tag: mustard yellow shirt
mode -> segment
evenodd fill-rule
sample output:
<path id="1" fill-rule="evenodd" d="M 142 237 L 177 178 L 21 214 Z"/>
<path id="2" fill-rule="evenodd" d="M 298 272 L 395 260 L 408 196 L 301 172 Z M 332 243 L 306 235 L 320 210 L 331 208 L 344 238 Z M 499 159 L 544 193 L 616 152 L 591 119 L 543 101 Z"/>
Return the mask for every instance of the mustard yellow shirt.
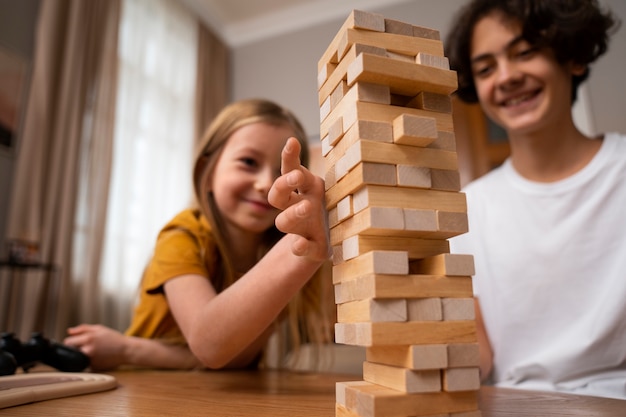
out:
<path id="1" fill-rule="evenodd" d="M 162 340 L 169 343 L 180 344 L 187 344 L 169 308 L 163 289 L 166 282 L 181 275 L 194 274 L 202 275 L 210 280 L 214 278 L 221 262 L 221 257 L 218 251 L 209 225 L 205 217 L 197 210 L 188 209 L 178 214 L 159 232 L 153 256 L 144 273 L 141 284 L 139 304 L 135 308 L 131 324 L 125 333 L 132 336 Z"/>

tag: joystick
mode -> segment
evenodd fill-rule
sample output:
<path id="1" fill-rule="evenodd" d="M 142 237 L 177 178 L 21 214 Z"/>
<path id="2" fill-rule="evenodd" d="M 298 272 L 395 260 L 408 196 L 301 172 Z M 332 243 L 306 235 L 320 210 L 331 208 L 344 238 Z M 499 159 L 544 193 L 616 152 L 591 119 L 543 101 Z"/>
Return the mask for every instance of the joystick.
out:
<path id="1" fill-rule="evenodd" d="M 36 332 L 31 335 L 30 341 L 22 343 L 15 337 L 13 333 L 3 333 L 0 338 L 0 375 L 9 375 L 14 373 L 19 366 L 26 372 L 38 362 L 41 362 L 58 370 L 64 372 L 78 372 L 82 371 L 88 367 L 90 362 L 89 357 L 78 350 L 58 343 L 52 342 L 45 338 L 40 332 Z"/>

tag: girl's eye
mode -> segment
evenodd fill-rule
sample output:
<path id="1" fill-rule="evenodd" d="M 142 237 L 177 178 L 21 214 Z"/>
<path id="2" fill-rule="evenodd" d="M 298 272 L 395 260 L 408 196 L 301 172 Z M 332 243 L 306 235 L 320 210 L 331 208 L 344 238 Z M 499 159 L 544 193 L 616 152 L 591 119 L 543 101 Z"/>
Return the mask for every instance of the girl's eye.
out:
<path id="1" fill-rule="evenodd" d="M 246 166 L 249 167 L 255 167 L 258 165 L 256 160 L 252 158 L 240 158 L 240 162 Z"/>
<path id="2" fill-rule="evenodd" d="M 482 78 L 487 76 L 491 73 L 492 67 L 491 65 L 481 64 L 482 65 L 477 65 L 473 67 L 472 71 L 474 76 L 478 78 Z"/>

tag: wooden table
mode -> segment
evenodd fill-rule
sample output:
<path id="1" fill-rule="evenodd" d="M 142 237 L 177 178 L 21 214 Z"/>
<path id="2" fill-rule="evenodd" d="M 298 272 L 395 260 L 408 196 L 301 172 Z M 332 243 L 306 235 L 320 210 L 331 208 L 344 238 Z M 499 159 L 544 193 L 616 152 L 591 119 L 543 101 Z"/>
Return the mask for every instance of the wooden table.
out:
<path id="1" fill-rule="evenodd" d="M 335 395 L 335 382 L 361 379 L 351 375 L 294 373 L 273 371 L 231 371 L 227 372 L 195 371 L 117 371 L 109 373 L 117 378 L 119 387 L 110 391 L 45 401 L 0 410 L 0 416 L 45 416 L 50 417 L 99 416 L 152 417 L 156 416 L 189 417 L 197 416 L 260 417 L 334 417 Z M 550 417 L 554 416 L 615 417 L 626 417 L 626 401 L 593 397 L 482 387 L 480 394 L 480 407 L 483 417 Z"/>

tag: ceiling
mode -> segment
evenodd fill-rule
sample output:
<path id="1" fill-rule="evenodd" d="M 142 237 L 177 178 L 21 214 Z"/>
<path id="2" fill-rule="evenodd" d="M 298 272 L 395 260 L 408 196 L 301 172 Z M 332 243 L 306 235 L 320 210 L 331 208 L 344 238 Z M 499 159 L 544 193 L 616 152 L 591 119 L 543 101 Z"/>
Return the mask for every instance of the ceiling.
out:
<path id="1" fill-rule="evenodd" d="M 347 17 L 352 9 L 371 10 L 394 4 L 406 2 L 411 0 L 179 0 L 194 12 L 231 47 L 236 47 L 267 38 L 288 33 L 295 30 L 332 20 Z"/>

